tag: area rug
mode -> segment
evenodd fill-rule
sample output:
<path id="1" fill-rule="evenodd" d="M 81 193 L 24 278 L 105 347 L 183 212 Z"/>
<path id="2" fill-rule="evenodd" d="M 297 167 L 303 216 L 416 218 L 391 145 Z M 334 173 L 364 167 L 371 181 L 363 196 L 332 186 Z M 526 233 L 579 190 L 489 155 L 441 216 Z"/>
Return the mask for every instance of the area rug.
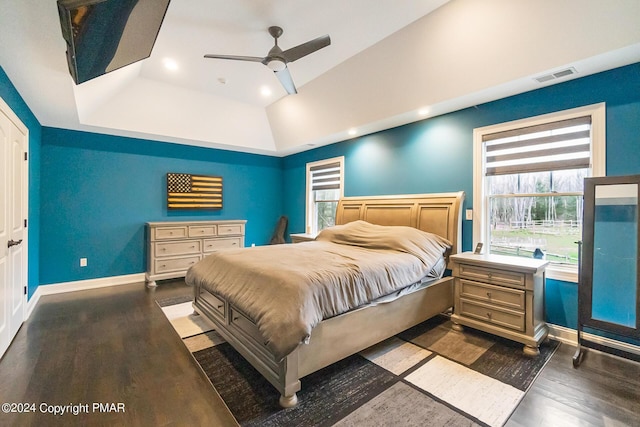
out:
<path id="1" fill-rule="evenodd" d="M 299 403 L 295 408 L 281 409 L 278 404 L 279 393 L 216 332 L 212 324 L 193 313 L 190 302 L 175 302 L 158 301 L 161 307 L 240 425 L 245 426 L 392 426 L 502 426 L 509 418 L 537 376 L 560 344 L 551 339 L 541 345 L 541 355 L 533 359 L 522 354 L 521 344 L 467 328 L 462 332 L 454 331 L 447 317 L 439 316 L 422 323 L 372 347 L 301 379 L 302 388 L 298 395 Z"/>

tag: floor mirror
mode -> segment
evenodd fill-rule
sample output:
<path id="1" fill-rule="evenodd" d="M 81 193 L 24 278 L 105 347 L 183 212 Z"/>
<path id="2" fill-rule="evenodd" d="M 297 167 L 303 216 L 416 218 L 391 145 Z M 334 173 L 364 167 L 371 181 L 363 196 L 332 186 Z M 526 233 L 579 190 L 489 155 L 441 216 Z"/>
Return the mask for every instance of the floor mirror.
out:
<path id="1" fill-rule="evenodd" d="M 640 187 L 640 175 L 629 176 L 585 178 L 584 195 L 583 237 L 581 251 L 578 297 L 578 348 L 573 358 L 573 363 L 576 368 L 581 362 L 586 346 L 636 360 L 639 356 L 619 348 L 608 346 L 601 343 L 609 340 L 589 340 L 584 337 L 585 328 L 589 331 L 594 330 L 595 335 L 621 339 L 630 338 L 632 342 L 640 339 L 640 326 L 639 321 L 640 297 L 638 289 L 639 277 L 639 251 L 638 202 Z"/>

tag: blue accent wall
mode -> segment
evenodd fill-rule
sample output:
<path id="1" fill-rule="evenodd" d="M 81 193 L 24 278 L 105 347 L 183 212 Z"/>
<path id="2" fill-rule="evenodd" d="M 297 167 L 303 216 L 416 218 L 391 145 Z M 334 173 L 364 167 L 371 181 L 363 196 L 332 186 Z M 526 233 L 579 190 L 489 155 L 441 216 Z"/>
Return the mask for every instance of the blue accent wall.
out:
<path id="1" fill-rule="evenodd" d="M 577 284 L 546 278 L 545 301 L 546 321 L 553 324 L 563 326 L 569 328 L 576 329 L 578 324 L 578 289 Z"/>
<path id="2" fill-rule="evenodd" d="M 0 96 L 29 130 L 29 181 L 28 236 L 28 258 L 29 262 L 28 275 L 28 298 L 32 296 L 39 284 L 39 259 L 40 193 L 40 159 L 41 125 L 5 73 L 4 69 L 0 65 Z"/>
<path id="3" fill-rule="evenodd" d="M 146 271 L 145 222 L 175 220 L 213 220 L 246 219 L 246 244 L 267 244 L 282 212 L 281 200 L 282 175 L 280 158 L 105 135 L 44 127 L 42 131 L 42 151 L 40 284 L 48 284 L 138 273 Z M 223 176 L 223 209 L 203 211 L 168 211 L 166 204 L 166 172 L 175 172 Z M 88 258 L 88 266 L 80 267 L 79 260 L 82 256 Z"/>
<path id="4" fill-rule="evenodd" d="M 607 175 L 640 174 L 640 63 L 627 66 L 577 79 L 417 122 L 322 147 L 286 157 L 284 161 L 284 209 L 290 220 L 290 232 L 303 232 L 305 228 L 304 209 L 306 162 L 345 155 L 344 196 L 465 191 L 466 197 L 464 208 L 473 208 L 473 129 L 510 121 L 602 102 L 606 102 Z M 577 328 L 577 284 L 547 279 L 546 308 L 547 321 L 562 326 Z M 464 220 L 463 225 L 463 250 L 472 250 L 472 222 Z"/>

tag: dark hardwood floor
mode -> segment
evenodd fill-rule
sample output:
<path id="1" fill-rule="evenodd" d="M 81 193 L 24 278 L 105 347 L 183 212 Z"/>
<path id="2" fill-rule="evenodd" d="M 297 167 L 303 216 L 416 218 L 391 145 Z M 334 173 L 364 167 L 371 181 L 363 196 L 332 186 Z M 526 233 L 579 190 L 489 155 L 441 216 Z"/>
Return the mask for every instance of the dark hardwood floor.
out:
<path id="1" fill-rule="evenodd" d="M 566 344 L 562 344 L 531 387 L 506 425 L 508 427 L 529 426 L 601 426 L 605 427 L 640 426 L 640 364 L 629 360 L 623 359 L 593 350 L 587 350 L 582 363 L 578 368 L 573 368 L 572 358 L 576 348 Z"/>
<path id="2" fill-rule="evenodd" d="M 163 298 L 185 293 L 186 285 L 179 281 L 169 283 L 155 290 L 148 290 L 142 283 L 42 297 L 33 313 L 23 325 L 8 350 L 0 361 L 0 403 L 36 403 L 36 413 L 9 414 L 0 413 L 0 426 L 35 426 L 233 426 L 237 424 L 155 302 L 155 298 Z M 58 416 L 40 412 L 42 403 L 49 405 L 89 404 L 88 414 Z M 124 403 L 125 412 L 93 413 L 93 403 Z"/>
<path id="3" fill-rule="evenodd" d="M 0 413 L 0 426 L 72 426 L 79 425 L 102 426 L 218 426 L 237 425 L 234 420 L 157 305 L 154 300 L 183 294 L 189 290 L 181 280 L 161 283 L 156 290 L 145 289 L 143 283 L 42 297 L 30 319 L 24 323 L 9 349 L 0 362 L 0 403 L 35 404 L 35 413 Z M 640 426 L 640 364 L 592 351 L 588 352 L 580 368 L 574 370 L 571 361 L 574 349 L 564 343 L 550 361 L 507 423 L 509 427 L 532 426 Z M 42 403 L 45 409 L 53 410 L 55 405 L 88 404 L 88 413 L 57 415 L 41 413 Z M 92 412 L 94 403 L 124 404 L 125 412 Z"/>

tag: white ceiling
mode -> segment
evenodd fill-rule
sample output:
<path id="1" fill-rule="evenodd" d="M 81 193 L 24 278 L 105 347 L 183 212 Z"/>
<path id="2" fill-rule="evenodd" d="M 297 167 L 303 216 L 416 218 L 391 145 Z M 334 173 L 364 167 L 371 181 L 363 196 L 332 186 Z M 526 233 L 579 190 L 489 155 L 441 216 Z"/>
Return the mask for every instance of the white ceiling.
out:
<path id="1" fill-rule="evenodd" d="M 280 156 L 349 138 L 347 131 L 353 128 L 360 135 L 541 87 L 533 78 L 572 65 L 581 76 L 640 61 L 640 2 L 636 0 L 518 0 L 322 0 L 172 0 L 152 53 L 148 59 L 76 86 L 69 76 L 55 0 L 3 0 L 0 24 L 0 64 L 42 125 Z M 258 63 L 203 59 L 206 53 L 265 56 L 274 43 L 266 29 L 273 24 L 285 29 L 278 43 L 284 50 L 328 33 L 333 44 L 288 65 L 300 93 L 288 97 L 271 70 Z M 177 63 L 178 70 L 171 72 L 163 65 L 167 57 Z M 273 91 L 269 98 L 259 94 L 264 85 Z"/>

